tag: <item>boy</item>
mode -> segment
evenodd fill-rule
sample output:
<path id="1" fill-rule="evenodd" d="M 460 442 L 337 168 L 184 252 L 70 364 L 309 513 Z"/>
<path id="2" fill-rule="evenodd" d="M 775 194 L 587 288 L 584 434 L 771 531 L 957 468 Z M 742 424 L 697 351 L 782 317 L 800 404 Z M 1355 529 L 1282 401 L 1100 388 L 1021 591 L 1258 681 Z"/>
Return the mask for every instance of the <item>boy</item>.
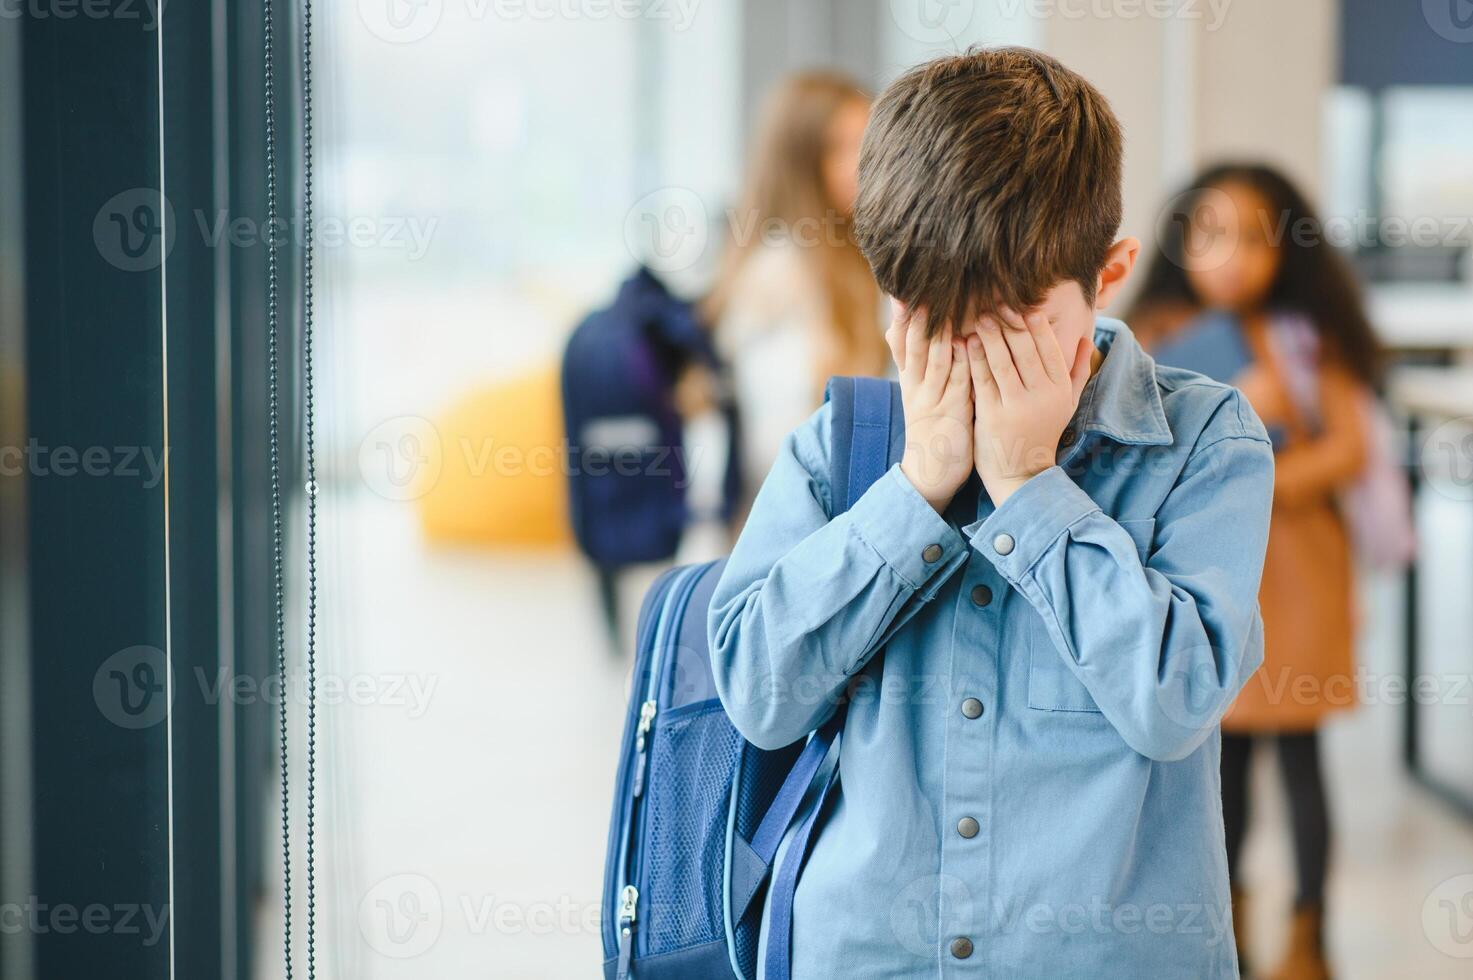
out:
<path id="1" fill-rule="evenodd" d="M 766 481 L 713 598 L 709 625 L 716 684 L 729 715 L 750 742 L 773 749 L 804 737 L 849 700 L 839 751 L 840 783 L 797 886 L 791 943 L 794 977 L 1191 978 L 1236 978 L 1218 782 L 1219 718 L 1262 657 L 1256 598 L 1270 515 L 1273 455 L 1261 424 L 1234 389 L 1151 362 L 1122 323 L 1095 315 L 1120 294 L 1140 248 L 1136 239 L 1113 240 L 1121 218 L 1121 135 L 1103 96 L 1056 61 L 1026 49 L 978 50 L 919 66 L 894 83 L 878 101 L 862 147 L 856 231 L 880 283 L 901 309 L 887 335 L 900 377 L 905 424 L 903 460 L 832 521 L 827 406 L 792 434 Z"/>

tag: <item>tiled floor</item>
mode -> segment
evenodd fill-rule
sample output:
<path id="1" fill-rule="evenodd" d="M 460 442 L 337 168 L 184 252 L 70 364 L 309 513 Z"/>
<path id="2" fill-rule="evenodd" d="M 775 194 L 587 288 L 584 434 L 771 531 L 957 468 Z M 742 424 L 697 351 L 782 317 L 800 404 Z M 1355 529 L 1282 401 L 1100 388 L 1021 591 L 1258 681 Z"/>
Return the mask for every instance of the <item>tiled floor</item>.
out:
<path id="1" fill-rule="evenodd" d="M 324 673 L 352 678 L 361 693 L 323 711 L 320 738 L 318 946 L 320 975 L 348 978 L 566 978 L 595 976 L 600 956 L 597 915 L 608 806 L 625 694 L 627 661 L 609 655 L 591 599 L 591 582 L 573 558 L 426 552 L 417 539 L 411 507 L 365 496 L 339 501 L 326 510 L 323 625 Z M 1473 976 L 1473 960 L 1446 954 L 1473 955 L 1473 896 L 1455 876 L 1473 873 L 1473 827 L 1409 782 L 1400 770 L 1399 707 L 1379 703 L 1338 720 L 1328 730 L 1328 764 L 1338 835 L 1334 846 L 1332 942 L 1342 980 L 1451 980 Z M 1282 918 L 1292 885 L 1286 874 L 1288 848 L 1275 777 L 1267 770 L 1256 773 L 1262 800 L 1246 860 L 1248 879 L 1259 898 L 1251 924 L 1266 962 L 1283 940 Z M 1365 646 L 1367 670 L 1388 671 L 1397 664 L 1395 597 L 1378 593 Z M 279 977 L 280 898 L 273 895 L 263 914 L 261 977 Z M 1451 639 L 1466 653 L 1468 632 L 1457 626 Z M 1473 528 L 1459 527 L 1453 540 L 1473 540 Z"/>

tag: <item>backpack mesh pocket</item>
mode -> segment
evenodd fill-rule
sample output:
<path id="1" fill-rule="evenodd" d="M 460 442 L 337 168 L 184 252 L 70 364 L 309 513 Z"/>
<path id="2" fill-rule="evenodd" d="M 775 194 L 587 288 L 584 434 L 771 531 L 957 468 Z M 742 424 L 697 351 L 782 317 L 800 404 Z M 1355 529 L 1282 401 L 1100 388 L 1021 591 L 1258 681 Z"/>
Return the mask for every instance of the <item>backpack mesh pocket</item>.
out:
<path id="1" fill-rule="evenodd" d="M 725 929 L 721 914 L 724 883 L 725 845 L 730 780 L 741 738 L 715 700 L 685 709 L 656 728 L 650 767 L 651 777 L 646 887 L 647 954 L 662 953 L 724 939 Z"/>

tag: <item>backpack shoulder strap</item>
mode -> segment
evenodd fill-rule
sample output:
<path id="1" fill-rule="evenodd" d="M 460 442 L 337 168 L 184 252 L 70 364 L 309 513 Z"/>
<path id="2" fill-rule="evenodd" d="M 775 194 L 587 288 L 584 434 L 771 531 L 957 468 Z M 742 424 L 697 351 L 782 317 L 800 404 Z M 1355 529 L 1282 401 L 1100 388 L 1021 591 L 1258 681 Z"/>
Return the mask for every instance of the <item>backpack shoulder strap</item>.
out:
<path id="1" fill-rule="evenodd" d="M 847 511 L 888 469 L 896 446 L 903 443 L 903 421 L 897 384 L 883 379 L 860 377 L 833 377 L 825 395 L 831 407 L 830 453 L 832 517 Z M 810 811 L 793 833 L 787 856 L 770 888 L 769 932 L 765 974 L 768 980 L 790 980 L 792 907 L 798 878 L 807 856 L 813 835 L 837 779 L 837 763 L 828 775 Z M 844 725 L 848 706 L 841 704 L 804 747 L 752 838 L 752 847 L 767 867 L 773 862 L 780 842 Z"/>
<path id="2" fill-rule="evenodd" d="M 881 379 L 836 376 L 829 381 L 826 397 L 831 406 L 831 472 L 834 517 L 845 511 L 890 468 L 892 427 L 901 419 L 897 384 Z M 752 837 L 751 845 L 766 865 L 771 863 L 782 837 L 798 811 L 801 800 L 844 722 L 842 706 L 816 733 L 800 755 Z"/>
<path id="3" fill-rule="evenodd" d="M 904 427 L 899 407 L 898 384 L 881 378 L 835 376 L 828 384 L 826 397 L 831 409 L 830 441 L 832 517 L 846 511 L 890 468 L 895 431 Z"/>

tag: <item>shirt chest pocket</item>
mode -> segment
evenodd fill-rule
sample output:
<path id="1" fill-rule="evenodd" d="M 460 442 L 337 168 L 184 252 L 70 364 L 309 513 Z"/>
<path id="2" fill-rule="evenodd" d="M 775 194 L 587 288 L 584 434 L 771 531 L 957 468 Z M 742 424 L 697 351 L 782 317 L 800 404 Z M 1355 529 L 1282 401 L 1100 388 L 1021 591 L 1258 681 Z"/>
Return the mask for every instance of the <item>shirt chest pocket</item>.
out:
<path id="1" fill-rule="evenodd" d="M 1057 648 L 1041 617 L 1031 616 L 1027 636 L 1029 647 L 1028 704 L 1030 708 L 1053 711 L 1096 712 L 1100 711 L 1085 685 L 1077 679 L 1065 661 L 1065 654 Z M 1153 542 L 1155 523 L 1153 518 L 1118 522 L 1135 544 L 1138 556 L 1143 564 L 1148 560 Z"/>

